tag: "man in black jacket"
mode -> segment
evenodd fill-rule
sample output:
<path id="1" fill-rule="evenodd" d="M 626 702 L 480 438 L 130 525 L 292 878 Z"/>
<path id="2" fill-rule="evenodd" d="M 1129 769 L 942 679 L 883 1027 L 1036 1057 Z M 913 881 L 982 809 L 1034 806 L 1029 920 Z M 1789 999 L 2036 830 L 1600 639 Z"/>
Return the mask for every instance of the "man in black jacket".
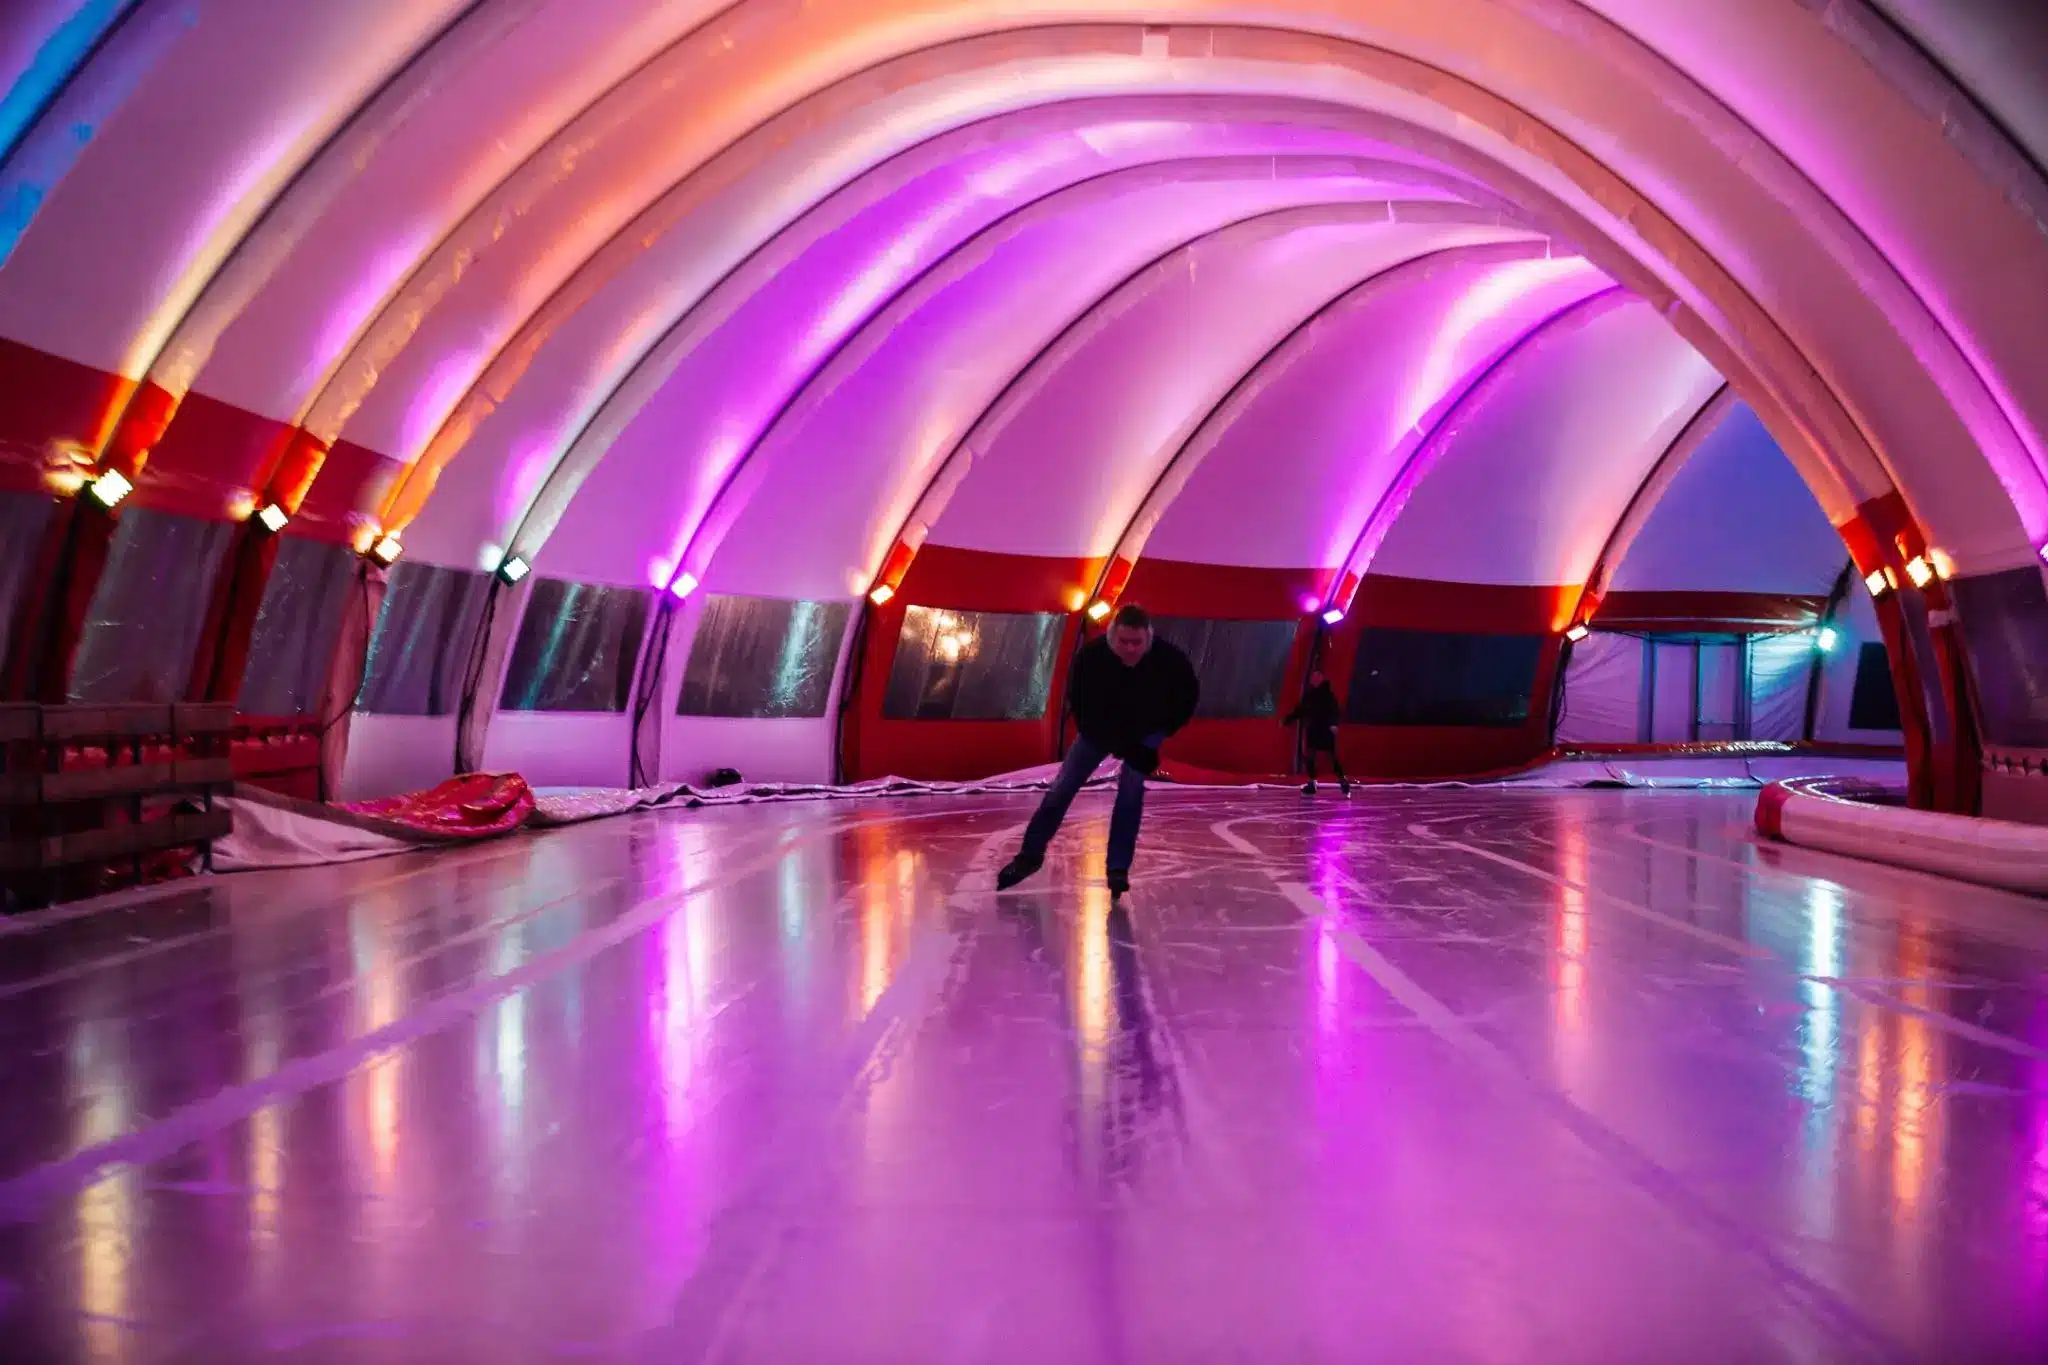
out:
<path id="1" fill-rule="evenodd" d="M 1337 755 L 1336 728 L 1341 712 L 1327 677 L 1319 667 L 1312 670 L 1300 703 L 1282 722 L 1300 726 L 1308 779 L 1302 790 L 1308 796 L 1316 793 L 1319 755 L 1327 755 L 1344 795 L 1350 795 L 1350 784 Z"/>
<path id="2" fill-rule="evenodd" d="M 1140 607 L 1128 604 L 1118 612 L 1107 636 L 1083 647 L 1076 659 L 1068 693 L 1078 732 L 1058 774 L 1027 827 L 1021 850 L 998 874 L 997 889 L 1007 890 L 1036 872 L 1076 793 L 1107 757 L 1123 761 L 1110 826 L 1107 856 L 1107 879 L 1113 898 L 1125 894 L 1143 810 L 1145 778 L 1157 770 L 1160 745 L 1193 717 L 1199 694 L 1198 680 L 1187 656 L 1171 643 L 1155 639 L 1149 615 Z"/>

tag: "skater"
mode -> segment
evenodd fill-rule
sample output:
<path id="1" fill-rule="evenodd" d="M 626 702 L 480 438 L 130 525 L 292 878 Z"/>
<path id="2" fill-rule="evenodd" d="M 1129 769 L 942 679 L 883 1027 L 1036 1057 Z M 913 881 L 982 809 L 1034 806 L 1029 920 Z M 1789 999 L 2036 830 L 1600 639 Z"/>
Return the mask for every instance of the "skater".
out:
<path id="1" fill-rule="evenodd" d="M 1019 853 L 998 873 L 997 888 L 1006 891 L 1036 872 L 1076 793 L 1107 757 L 1122 760 L 1109 834 L 1106 875 L 1113 898 L 1125 894 L 1143 810 L 1145 778 L 1157 770 L 1160 746 L 1192 718 L 1198 701 L 1199 683 L 1187 655 L 1169 642 L 1155 639 L 1149 615 L 1138 605 L 1126 605 L 1118 611 L 1107 635 L 1083 647 L 1075 659 L 1069 696 L 1078 732 L 1053 783 L 1029 823 Z"/>
<path id="2" fill-rule="evenodd" d="M 1317 790 L 1318 755 L 1327 755 L 1343 794 L 1349 796 L 1351 788 L 1337 755 L 1336 728 L 1340 713 L 1337 701 L 1325 673 L 1318 667 L 1311 670 L 1307 687 L 1298 706 L 1284 718 L 1283 723 L 1300 726 L 1308 779 L 1302 788 L 1303 794 L 1313 796 Z"/>

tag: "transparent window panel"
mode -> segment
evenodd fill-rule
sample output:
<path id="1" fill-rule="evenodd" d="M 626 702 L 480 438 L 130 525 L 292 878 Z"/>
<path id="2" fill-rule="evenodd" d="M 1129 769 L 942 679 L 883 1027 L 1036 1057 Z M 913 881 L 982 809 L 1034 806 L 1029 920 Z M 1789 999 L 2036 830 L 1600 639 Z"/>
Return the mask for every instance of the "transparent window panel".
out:
<path id="1" fill-rule="evenodd" d="M 1529 722 L 1535 676 L 1545 642 L 1544 637 L 1461 634 L 1368 627 L 1361 635 L 1347 699 L 1347 719 L 1354 723 L 1391 726 L 1516 727 Z"/>
<path id="2" fill-rule="evenodd" d="M 1993 745 L 2032 748 L 2048 748 L 2048 593 L 2039 570 L 2031 566 L 1999 573 L 1958 579 L 1951 584 L 1976 685 L 1984 740 Z M 1857 696 L 1861 697 L 1863 684 L 1859 673 Z"/>
<path id="3" fill-rule="evenodd" d="M 828 707 L 834 670 L 851 609 L 848 603 L 803 601 L 734 596 L 712 596 L 705 599 L 692 641 L 678 702 L 678 715 L 779 719 L 823 717 Z"/>
<path id="4" fill-rule="evenodd" d="M 234 525 L 130 507 L 123 512 L 110 547 L 109 557 L 91 601 L 73 664 L 69 692 L 71 702 L 89 704 L 161 703 L 180 700 L 186 692 L 194 656 L 221 564 L 235 532 Z"/>
<path id="5" fill-rule="evenodd" d="M 1851 730 L 1888 732 L 1901 730 L 1902 719 L 1886 647 L 1882 642 L 1864 643 L 1860 653 L 1852 692 L 1849 725 Z"/>
<path id="6" fill-rule="evenodd" d="M 1250 718 L 1275 716 L 1288 685 L 1287 669 L 1298 630 L 1295 620 L 1233 620 L 1159 616 L 1154 622 L 1156 634 L 1181 648 L 1189 657 L 1201 682 L 1197 716 L 1211 718 Z"/>
<path id="7" fill-rule="evenodd" d="M 357 556 L 346 547 L 294 536 L 282 537 L 258 613 L 237 701 L 237 709 L 247 716 L 316 716 L 333 662 L 335 643 L 353 592 L 365 590 Z"/>
<path id="8" fill-rule="evenodd" d="M 54 498 L 42 494 L 0 493 L 0 659 L 4 659 L 10 643 L 10 635 L 24 586 L 47 531 L 56 503 Z"/>
<path id="9" fill-rule="evenodd" d="M 650 592 L 640 588 L 540 579 L 533 584 L 515 641 L 500 704 L 512 711 L 614 712 L 627 710 L 650 605 Z"/>
<path id="10" fill-rule="evenodd" d="M 889 719 L 1018 720 L 1042 719 L 1047 711 L 1063 620 L 1059 614 L 1013 614 L 962 612 L 914 606 L 907 608 L 884 698 L 884 715 Z"/>
<path id="11" fill-rule="evenodd" d="M 440 566 L 400 561 L 390 572 L 385 599 L 370 643 L 364 681 L 356 701 L 356 710 L 380 714 L 432 716 L 451 714 L 459 702 L 462 683 L 489 590 L 489 576 Z"/>

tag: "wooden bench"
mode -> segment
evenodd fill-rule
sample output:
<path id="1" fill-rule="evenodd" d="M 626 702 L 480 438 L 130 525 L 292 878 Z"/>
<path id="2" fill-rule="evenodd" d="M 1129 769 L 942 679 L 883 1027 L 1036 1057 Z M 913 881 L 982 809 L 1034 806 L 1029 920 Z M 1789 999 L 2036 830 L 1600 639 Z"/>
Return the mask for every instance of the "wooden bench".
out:
<path id="1" fill-rule="evenodd" d="M 235 720 L 232 704 L 82 706 L 0 705 L 0 884 L 6 888 L 5 904 L 32 907 L 140 882 L 153 856 L 188 848 L 210 864 L 211 843 L 231 830 L 231 816 L 213 803 L 234 781 L 230 745 Z"/>

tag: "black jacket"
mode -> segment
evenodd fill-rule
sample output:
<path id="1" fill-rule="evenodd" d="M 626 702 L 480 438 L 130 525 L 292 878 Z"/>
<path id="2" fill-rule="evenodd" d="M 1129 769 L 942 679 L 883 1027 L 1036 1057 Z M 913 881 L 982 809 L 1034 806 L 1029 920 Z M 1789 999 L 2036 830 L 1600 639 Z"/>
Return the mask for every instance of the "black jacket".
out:
<path id="1" fill-rule="evenodd" d="M 1131 761 L 1157 758 L 1147 752 L 1146 737 L 1171 735 L 1185 726 L 1195 712 L 1200 688 L 1192 665 L 1182 650 L 1158 637 L 1136 666 L 1127 666 L 1113 653 L 1105 637 L 1084 645 L 1076 660 L 1068 696 L 1080 735 L 1112 755 Z"/>
<path id="2" fill-rule="evenodd" d="M 1308 688 L 1297 706 L 1285 719 L 1284 724 L 1303 724 L 1310 747 L 1327 749 L 1334 741 L 1334 733 L 1340 717 L 1340 710 L 1332 688 L 1327 680 Z"/>

